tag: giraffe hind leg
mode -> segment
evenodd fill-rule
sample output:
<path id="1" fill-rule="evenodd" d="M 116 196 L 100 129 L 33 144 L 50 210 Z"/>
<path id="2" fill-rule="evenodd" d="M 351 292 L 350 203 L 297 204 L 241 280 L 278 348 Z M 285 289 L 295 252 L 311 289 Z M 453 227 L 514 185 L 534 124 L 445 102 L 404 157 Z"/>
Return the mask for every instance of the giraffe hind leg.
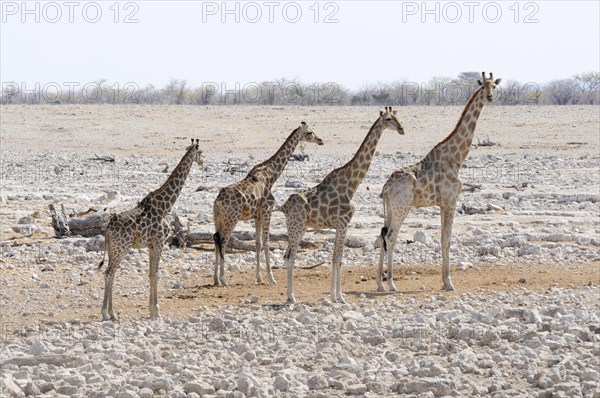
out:
<path id="1" fill-rule="evenodd" d="M 414 177 L 407 174 L 403 174 L 397 185 L 393 184 L 387 189 L 384 188 L 384 206 L 387 211 L 385 225 L 385 232 L 382 228 L 382 236 L 383 240 L 382 245 L 387 255 L 387 282 L 389 290 L 393 292 L 398 291 L 393 280 L 393 262 L 395 246 L 400 229 L 412 206 L 414 198 Z M 382 275 L 378 275 L 378 291 L 382 291 L 383 287 L 381 280 Z M 380 259 L 380 264 L 379 273 L 382 273 L 383 261 L 383 249 Z"/>
<path id="2" fill-rule="evenodd" d="M 112 302 L 112 293 L 115 275 L 118 268 L 124 256 L 117 254 L 111 254 L 109 251 L 109 263 L 107 268 L 105 271 L 105 285 L 103 302 L 102 307 L 102 320 L 107 321 L 111 320 L 114 321 L 118 319 L 114 314 Z"/>
<path id="3" fill-rule="evenodd" d="M 384 226 L 381 230 L 381 234 L 380 235 L 381 239 L 380 254 L 378 268 L 376 281 L 377 283 L 377 291 L 382 292 L 385 290 L 382 282 L 383 268 L 384 261 L 387 248 L 386 236 L 388 232 L 388 228 Z"/>
<path id="4" fill-rule="evenodd" d="M 217 231 L 213 236 L 215 247 L 215 254 L 214 277 L 214 285 L 217 286 L 219 285 L 219 279 L 218 274 L 220 263 L 224 261 L 221 240 L 221 234 Z"/>
<path id="5" fill-rule="evenodd" d="M 332 302 L 346 303 L 343 297 L 341 283 L 341 269 L 344 245 L 346 238 L 346 229 L 338 228 L 336 231 L 336 236 L 334 245 L 332 267 L 332 274 L 331 297 Z"/>
<path id="6" fill-rule="evenodd" d="M 441 237 L 442 243 L 442 274 L 443 286 L 442 290 L 447 291 L 454 291 L 455 289 L 452 282 L 450 274 L 449 253 L 450 244 L 452 232 L 452 228 L 455 206 L 449 206 L 441 209 L 442 225 Z"/>
<path id="7" fill-rule="evenodd" d="M 277 284 L 272 271 L 270 259 L 270 240 L 269 235 L 271 214 L 271 210 L 269 207 L 262 218 L 262 246 L 264 254 L 267 272 L 267 275 L 271 284 Z"/>
<path id="8" fill-rule="evenodd" d="M 220 249 L 217 255 L 219 261 L 215 264 L 215 285 L 218 286 L 219 282 L 223 287 L 227 287 L 228 285 L 225 274 L 225 259 L 224 255 L 226 251 L 228 244 L 230 238 L 233 231 L 233 227 L 228 228 L 224 228 L 220 233 Z"/>
<path id="9" fill-rule="evenodd" d="M 287 289 L 288 303 L 296 303 L 293 284 L 293 275 L 296 256 L 299 244 L 307 229 L 307 217 L 306 210 L 304 203 L 300 197 L 296 195 L 292 195 L 284 205 L 284 211 L 288 234 L 288 246 L 284 258 L 287 271 Z"/>

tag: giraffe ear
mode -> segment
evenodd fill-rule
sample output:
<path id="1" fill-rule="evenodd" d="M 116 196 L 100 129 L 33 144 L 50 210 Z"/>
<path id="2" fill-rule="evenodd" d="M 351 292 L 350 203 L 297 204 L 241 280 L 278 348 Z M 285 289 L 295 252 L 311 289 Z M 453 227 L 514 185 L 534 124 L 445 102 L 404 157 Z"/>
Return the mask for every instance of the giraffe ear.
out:
<path id="1" fill-rule="evenodd" d="M 482 86 L 482 82 L 483 81 L 479 80 L 477 82 L 479 86 Z"/>
<path id="2" fill-rule="evenodd" d="M 302 126 L 306 126 L 306 124 L 303 120 L 301 123 Z"/>
<path id="3" fill-rule="evenodd" d="M 384 114 L 384 112 L 382 111 L 380 111 L 380 116 L 383 116 Z"/>
<path id="4" fill-rule="evenodd" d="M 392 113 L 394 114 L 392 115 L 396 115 L 398 111 L 396 110 L 395 109 Z"/>
<path id="5" fill-rule="evenodd" d="M 502 79 L 501 78 L 497 78 L 499 79 L 496 79 L 494 83 L 497 85 L 499 85 Z"/>

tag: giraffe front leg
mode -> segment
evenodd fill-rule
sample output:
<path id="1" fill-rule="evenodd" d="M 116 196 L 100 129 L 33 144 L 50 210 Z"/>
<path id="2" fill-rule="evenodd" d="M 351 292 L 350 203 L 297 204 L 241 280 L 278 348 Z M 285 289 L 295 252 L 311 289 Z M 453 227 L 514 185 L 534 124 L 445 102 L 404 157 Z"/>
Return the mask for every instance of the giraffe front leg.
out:
<path id="1" fill-rule="evenodd" d="M 256 248 L 255 246 L 256 254 L 256 284 L 263 284 L 262 276 L 260 269 L 260 257 L 262 249 L 262 235 L 263 227 L 262 220 L 258 217 L 255 221 L 255 232 Z"/>
<path id="2" fill-rule="evenodd" d="M 270 259 L 270 240 L 269 236 L 270 224 L 271 213 L 270 208 L 265 215 L 264 220 L 263 218 L 262 237 L 263 249 L 264 253 L 266 266 L 267 270 L 267 275 L 271 284 L 277 284 L 272 271 Z"/>
<path id="3" fill-rule="evenodd" d="M 104 297 L 102 307 L 102 320 L 107 321 L 111 320 L 113 321 L 117 320 L 114 314 L 112 304 L 112 289 L 115 275 L 117 267 L 111 263 L 106 271 L 105 276 L 105 284 Z"/>
<path id="4" fill-rule="evenodd" d="M 332 274 L 331 297 L 332 302 L 336 302 L 345 303 L 345 299 L 343 298 L 341 282 L 341 269 L 344 246 L 346 238 L 346 228 L 344 227 L 336 229 L 336 235 L 333 253 L 332 268 Z"/>
<path id="5" fill-rule="evenodd" d="M 150 261 L 149 276 L 150 287 L 149 304 L 149 310 L 151 318 L 160 318 L 159 308 L 157 294 L 158 268 L 162 250 L 162 246 L 155 246 L 149 248 Z"/>
<path id="6" fill-rule="evenodd" d="M 449 206 L 441 209 L 441 224 L 442 229 L 441 233 L 442 249 L 442 272 L 443 286 L 442 290 L 447 291 L 454 291 L 455 289 L 451 281 L 449 259 L 449 253 L 452 229 L 455 207 L 453 206 Z"/>
<path id="7" fill-rule="evenodd" d="M 106 248 L 109 250 L 109 259 L 108 266 L 105 272 L 105 284 L 104 297 L 102 307 L 102 317 L 103 321 L 107 321 L 112 320 L 114 321 L 118 319 L 114 314 L 112 302 L 114 279 L 117 271 L 123 259 L 124 255 L 120 253 L 110 253 L 110 248 Z"/>

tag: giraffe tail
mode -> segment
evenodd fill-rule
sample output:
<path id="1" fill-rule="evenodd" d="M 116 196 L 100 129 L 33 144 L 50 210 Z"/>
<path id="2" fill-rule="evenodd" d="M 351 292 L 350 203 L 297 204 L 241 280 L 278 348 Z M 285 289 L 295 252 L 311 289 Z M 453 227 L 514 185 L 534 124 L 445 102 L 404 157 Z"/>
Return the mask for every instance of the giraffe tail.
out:
<path id="1" fill-rule="evenodd" d="M 222 242 L 220 233 L 217 231 L 214 235 L 213 233 L 213 238 L 215 245 L 215 247 L 221 259 L 223 259 L 224 258 L 222 248 Z"/>
<path id="2" fill-rule="evenodd" d="M 380 234 L 384 251 L 387 252 L 387 245 L 386 240 L 385 238 L 388 232 L 387 221 L 386 200 L 386 198 L 384 194 L 385 188 L 385 186 L 380 196 L 383 198 L 383 207 L 384 225 L 381 230 Z"/>
<path id="3" fill-rule="evenodd" d="M 387 253 L 387 244 L 385 238 L 388 232 L 388 229 L 385 225 L 381 230 L 381 231 L 380 235 L 382 239 L 382 244 L 385 252 L 386 251 Z"/>
<path id="4" fill-rule="evenodd" d="M 105 261 L 106 251 L 105 249 L 103 256 L 103 257 L 97 268 L 98 271 L 101 270 L 104 265 Z"/>
<path id="5" fill-rule="evenodd" d="M 104 248 L 103 257 L 97 268 L 97 271 L 100 271 L 104 265 L 105 263 L 106 254 L 107 250 L 108 242 L 108 238 L 105 232 L 105 237 Z"/>

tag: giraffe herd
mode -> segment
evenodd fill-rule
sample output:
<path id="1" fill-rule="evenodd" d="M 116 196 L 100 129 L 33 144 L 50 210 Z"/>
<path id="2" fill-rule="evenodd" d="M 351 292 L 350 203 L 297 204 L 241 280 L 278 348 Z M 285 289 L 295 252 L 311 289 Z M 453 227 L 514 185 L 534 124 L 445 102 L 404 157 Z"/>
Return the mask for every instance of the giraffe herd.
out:
<path id="1" fill-rule="evenodd" d="M 379 141 L 385 129 L 404 135 L 404 131 L 396 111 L 387 106 L 375 121 L 353 158 L 343 166 L 332 171 L 316 186 L 291 195 L 283 205 L 276 208 L 272 188 L 284 170 L 297 145 L 303 141 L 323 146 L 323 140 L 304 122 L 292 132 L 277 152 L 269 159 L 253 167 L 244 179 L 221 189 L 214 203 L 213 209 L 215 253 L 214 284 L 227 286 L 224 269 L 226 249 L 233 230 L 239 221 L 254 220 L 256 233 L 256 283 L 263 284 L 260 267 L 260 255 L 263 250 L 269 282 L 275 284 L 270 262 L 269 239 L 270 220 L 273 211 L 283 212 L 288 232 L 288 246 L 284 258 L 287 274 L 287 298 L 290 303 L 296 302 L 293 286 L 293 272 L 299 243 L 308 228 L 328 228 L 336 231 L 332 260 L 331 301 L 345 303 L 341 286 L 341 268 L 347 229 L 354 213 L 352 199 L 368 170 Z M 493 93 L 500 79 L 494 80 L 492 72 L 488 79 L 483 71 L 479 88 L 471 95 L 454 130 L 419 162 L 393 172 L 383 187 L 384 224 L 380 234 L 381 248 L 377 277 L 377 291 L 383 291 L 383 264 L 387 255 L 387 283 L 390 291 L 396 291 L 392 271 L 394 247 L 401 225 L 412 207 L 439 206 L 441 214 L 442 270 L 443 290 L 455 290 L 450 277 L 449 252 L 455 206 L 462 187 L 459 170 L 470 149 L 477 121 L 484 104 L 493 100 Z M 105 272 L 105 288 L 102 309 L 103 320 L 115 320 L 112 303 L 112 288 L 116 271 L 130 248 L 149 248 L 149 278 L 150 284 L 149 309 L 151 318 L 160 317 L 157 295 L 158 267 L 162 249 L 170 232 L 166 217 L 178 197 L 194 162 L 203 165 L 199 141 L 192 139 L 192 144 L 164 184 L 141 200 L 134 209 L 111 215 L 105 231 L 105 253 L 110 257 Z M 99 267 L 104 266 L 104 258 Z"/>

